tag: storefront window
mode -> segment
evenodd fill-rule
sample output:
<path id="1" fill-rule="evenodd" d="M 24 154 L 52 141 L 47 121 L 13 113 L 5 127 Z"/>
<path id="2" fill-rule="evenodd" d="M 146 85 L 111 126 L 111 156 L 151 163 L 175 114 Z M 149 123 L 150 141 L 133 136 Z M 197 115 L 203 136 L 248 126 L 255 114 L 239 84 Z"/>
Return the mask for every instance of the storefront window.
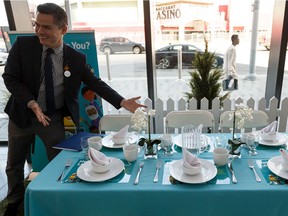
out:
<path id="1" fill-rule="evenodd" d="M 146 64 L 145 55 L 144 19 L 143 10 L 143 0 L 136 0 L 134 1 L 106 1 L 84 2 L 78 1 L 75 3 L 71 2 L 72 25 L 74 30 L 94 30 L 97 49 L 97 56 L 99 68 L 99 74 L 101 78 L 122 95 L 127 98 L 131 97 L 140 96 L 144 99 L 148 97 L 147 92 Z"/>
<path id="2" fill-rule="evenodd" d="M 192 65 L 193 56 L 195 55 L 195 50 L 189 50 L 188 47 L 193 46 L 197 50 L 203 51 L 205 47 L 204 37 L 208 40 L 208 50 L 216 53 L 217 60 L 222 58 L 222 61 L 218 61 L 218 66 L 222 68 L 224 54 L 226 50 L 231 44 L 230 38 L 232 34 L 238 34 L 240 39 L 240 44 L 236 46 L 237 54 L 236 60 L 239 83 L 239 89 L 233 97 L 240 97 L 245 100 L 251 97 L 256 100 L 265 97 L 266 80 L 269 57 L 269 45 L 265 44 L 259 44 L 264 37 L 266 37 L 266 41 L 270 41 L 269 37 L 271 32 L 274 4 L 274 0 L 260 2 L 260 7 L 256 7 L 253 1 L 221 0 L 178 1 L 160 0 L 153 4 L 154 17 L 155 47 L 157 79 L 157 97 L 166 100 L 170 98 L 178 100 L 185 97 L 184 92 L 192 92 L 188 84 L 190 77 L 189 72 L 195 70 Z M 179 52 L 174 48 L 180 46 L 182 53 L 182 64 L 179 64 Z M 257 38 L 256 43 L 252 44 L 252 32 L 256 29 Z M 252 82 L 248 76 L 252 73 L 256 80 Z M 255 62 L 255 69 L 251 64 L 253 55 Z M 258 16 L 257 23 L 254 22 L 256 14 Z M 256 49 L 255 53 L 252 51 Z"/>
<path id="3" fill-rule="evenodd" d="M 231 43 L 230 38 L 232 34 L 238 34 L 241 42 L 237 47 L 237 69 L 239 81 L 239 89 L 236 95 L 244 99 L 265 97 L 266 80 L 268 65 L 273 13 L 275 0 L 259 1 L 259 8 L 253 8 L 256 1 L 220 0 L 200 0 L 194 1 L 150 0 L 151 4 L 153 41 L 155 50 L 155 64 L 157 79 L 157 93 L 156 98 L 178 100 L 185 97 L 184 92 L 192 91 L 188 85 L 190 77 L 189 72 L 193 71 L 192 62 L 195 51 L 203 51 L 205 47 L 204 38 L 208 40 L 209 51 L 215 52 L 218 59 L 222 59 L 226 49 Z M 100 77 L 124 96 L 129 97 L 140 95 L 144 98 L 148 97 L 147 88 L 147 78 L 145 54 L 145 42 L 143 4 L 143 0 L 125 1 L 70 1 L 70 16 L 73 30 L 94 30 L 97 47 L 97 57 Z M 252 35 L 256 24 L 253 18 L 258 13 L 256 43 L 252 44 Z M 257 79 L 253 82 L 247 78 L 251 72 Z M 182 63 L 178 62 L 179 48 L 182 53 Z M 58 4 L 64 7 L 68 1 L 59 0 Z M 253 68 L 253 60 L 250 56 L 255 56 L 255 65 Z M 217 61 L 217 66 L 222 67 L 221 61 Z M 256 47 L 255 54 L 252 48 Z M 282 96 L 287 92 L 283 91 Z"/>

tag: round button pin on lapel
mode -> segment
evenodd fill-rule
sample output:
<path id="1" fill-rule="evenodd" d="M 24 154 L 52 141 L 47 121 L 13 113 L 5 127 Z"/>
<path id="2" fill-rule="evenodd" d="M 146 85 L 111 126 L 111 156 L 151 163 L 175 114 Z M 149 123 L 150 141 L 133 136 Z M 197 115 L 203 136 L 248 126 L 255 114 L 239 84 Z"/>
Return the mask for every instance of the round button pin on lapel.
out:
<path id="1" fill-rule="evenodd" d="M 71 76 L 71 72 L 69 71 L 65 71 L 64 74 L 65 77 L 70 77 Z"/>

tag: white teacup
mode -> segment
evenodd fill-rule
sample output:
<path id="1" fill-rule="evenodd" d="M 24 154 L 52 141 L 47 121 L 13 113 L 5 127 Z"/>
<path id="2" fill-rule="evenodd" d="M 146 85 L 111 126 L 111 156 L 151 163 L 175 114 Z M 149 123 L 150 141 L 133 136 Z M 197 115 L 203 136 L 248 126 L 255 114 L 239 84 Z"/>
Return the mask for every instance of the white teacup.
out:
<path id="1" fill-rule="evenodd" d="M 136 160 L 138 156 L 138 150 L 139 148 L 137 144 L 132 144 L 128 145 L 125 145 L 123 148 L 123 153 L 124 157 L 128 162 L 132 162 Z"/>
<path id="2" fill-rule="evenodd" d="M 88 146 L 91 148 L 93 148 L 99 151 L 100 149 L 101 151 L 102 145 L 102 137 L 98 136 L 94 136 L 89 138 L 88 137 L 87 143 L 88 141 Z"/>
<path id="3" fill-rule="evenodd" d="M 228 162 L 229 150 L 225 148 L 219 147 L 220 148 L 215 148 L 213 151 L 213 156 L 214 164 L 218 166 L 223 166 L 227 164 Z"/>

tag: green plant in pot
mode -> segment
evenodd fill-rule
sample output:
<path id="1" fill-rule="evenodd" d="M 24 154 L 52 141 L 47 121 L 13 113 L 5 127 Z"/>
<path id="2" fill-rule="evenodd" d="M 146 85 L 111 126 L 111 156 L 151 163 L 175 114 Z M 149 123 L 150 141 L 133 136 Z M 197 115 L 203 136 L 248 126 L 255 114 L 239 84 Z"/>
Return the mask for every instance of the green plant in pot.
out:
<path id="1" fill-rule="evenodd" d="M 205 52 L 197 52 L 193 59 L 192 63 L 195 68 L 192 72 L 189 72 L 191 78 L 189 82 L 189 87 L 190 85 L 191 92 L 185 92 L 187 99 L 195 98 L 197 101 L 197 109 L 200 109 L 200 105 L 201 101 L 204 97 L 209 101 L 209 109 L 213 108 L 212 107 L 212 102 L 214 98 L 219 98 L 221 103 L 229 96 L 229 92 L 220 97 L 220 93 L 222 89 L 222 84 L 223 70 L 218 67 L 214 68 L 216 58 L 214 53 L 208 51 L 208 41 L 204 36 L 205 48 Z"/>

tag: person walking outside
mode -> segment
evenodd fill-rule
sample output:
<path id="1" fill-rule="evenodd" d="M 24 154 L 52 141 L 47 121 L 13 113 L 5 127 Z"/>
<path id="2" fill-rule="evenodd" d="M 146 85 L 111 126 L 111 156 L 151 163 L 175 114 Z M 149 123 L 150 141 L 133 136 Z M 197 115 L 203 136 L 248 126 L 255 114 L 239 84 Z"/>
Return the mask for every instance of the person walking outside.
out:
<path id="1" fill-rule="evenodd" d="M 232 78 L 237 79 L 238 77 L 236 67 L 236 45 L 238 45 L 240 41 L 238 35 L 235 35 L 235 34 L 231 36 L 231 39 L 232 43 L 227 49 L 224 56 L 224 65 L 223 69 L 227 79 Z"/>
<path id="2" fill-rule="evenodd" d="M 232 44 L 228 47 L 225 53 L 224 58 L 224 63 L 223 70 L 225 78 L 226 79 L 232 79 L 237 80 L 237 86 L 238 84 L 238 76 L 236 68 L 236 45 L 238 45 L 240 41 L 238 35 L 234 34 L 231 37 Z"/>
<path id="3" fill-rule="evenodd" d="M 78 96 L 82 82 L 100 96 L 118 109 L 122 107 L 133 112 L 139 107 L 147 107 L 137 102 L 141 96 L 128 99 L 124 98 L 99 78 L 95 77 L 86 61 L 86 56 L 72 48 L 63 42 L 63 37 L 66 33 L 68 29 L 67 13 L 59 6 L 52 3 L 47 3 L 38 5 L 35 26 L 36 35 L 18 37 L 9 53 L 3 76 L 4 82 L 11 95 L 4 111 L 9 115 L 8 136 L 8 154 L 6 172 L 8 183 L 8 191 L 7 196 L 8 204 L 4 216 L 12 215 L 16 216 L 19 205 L 23 202 L 25 189 L 23 183 L 25 158 L 30 146 L 37 134 L 44 143 L 48 159 L 51 160 L 61 151 L 51 147 L 64 140 L 65 136 L 63 118 L 70 115 L 76 127 L 79 127 L 79 107 Z M 64 65 L 69 64 L 69 77 L 64 76 Z"/>

